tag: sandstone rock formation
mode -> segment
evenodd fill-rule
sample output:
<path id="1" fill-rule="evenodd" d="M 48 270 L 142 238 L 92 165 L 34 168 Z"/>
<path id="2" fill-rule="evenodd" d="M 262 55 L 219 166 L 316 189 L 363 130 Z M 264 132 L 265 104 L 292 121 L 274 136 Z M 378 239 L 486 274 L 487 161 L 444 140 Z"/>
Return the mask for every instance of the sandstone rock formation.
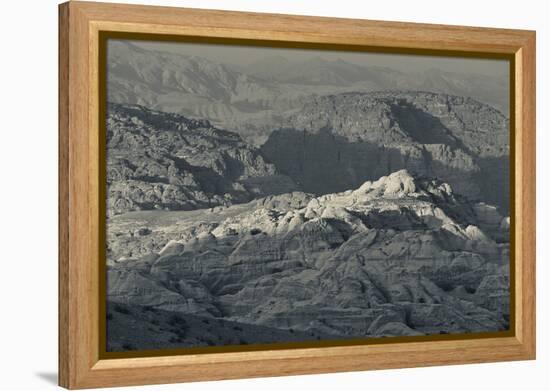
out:
<path id="1" fill-rule="evenodd" d="M 382 336 L 464 333 L 503 330 L 509 327 L 509 280 L 507 227 L 496 209 L 483 203 L 474 203 L 455 193 L 450 185 L 402 170 L 374 181 L 367 181 L 356 189 L 319 196 L 297 192 L 259 199 L 245 204 L 202 210 L 173 212 L 153 211 L 135 212 L 111 218 L 109 236 L 108 300 L 121 305 L 143 306 L 186 316 L 211 318 L 280 330 L 294 330 L 305 335 L 321 335 L 325 338 L 360 338 Z M 249 339 L 247 343 L 261 343 L 267 339 L 259 333 L 257 339 Z M 194 343 L 185 341 L 176 346 Z"/>

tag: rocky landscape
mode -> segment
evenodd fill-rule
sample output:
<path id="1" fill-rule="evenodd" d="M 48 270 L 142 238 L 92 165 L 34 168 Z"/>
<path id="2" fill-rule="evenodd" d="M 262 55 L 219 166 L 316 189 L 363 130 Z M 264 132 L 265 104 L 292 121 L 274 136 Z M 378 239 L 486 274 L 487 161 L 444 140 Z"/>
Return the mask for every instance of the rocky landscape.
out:
<path id="1" fill-rule="evenodd" d="M 141 106 L 109 104 L 107 123 L 107 178 L 109 183 L 107 208 L 109 216 L 134 210 L 191 210 L 250 201 L 254 198 L 291 191 L 298 188 L 289 177 L 278 174 L 274 165 L 266 162 L 256 147 L 247 145 L 237 134 L 215 128 L 208 121 L 188 119 L 180 115 L 149 110 Z"/>
<path id="2" fill-rule="evenodd" d="M 292 331 L 313 339 L 321 336 L 325 339 L 477 332 L 505 330 L 509 325 L 509 220 L 499 214 L 496 208 L 483 203 L 472 204 L 452 191 L 448 184 L 425 178 L 416 178 L 402 170 L 353 190 L 316 197 L 310 194 L 298 192 L 262 198 L 245 204 L 194 211 L 168 212 L 133 212 L 114 217 L 109 222 L 108 302 L 142 308 L 170 312 L 186 319 L 211 319 L 211 328 L 216 329 L 216 320 L 261 327 L 246 338 L 247 343 L 281 342 L 274 330 Z M 208 341 L 184 339 L 172 346 L 208 346 Z M 162 339 L 178 338 L 162 327 Z M 137 341 L 126 341 L 137 349 L 150 346 Z M 131 317 L 132 327 L 141 327 L 142 318 Z M 114 313 L 115 324 L 130 321 Z M 113 341 L 112 350 L 123 348 Z"/>
<path id="3" fill-rule="evenodd" d="M 469 98 L 433 93 L 409 91 L 392 91 L 393 92 L 346 93 L 320 97 L 307 104 L 297 113 L 285 118 L 280 128 L 274 131 L 261 147 L 263 156 L 285 174 L 289 176 L 306 191 L 322 194 L 358 187 L 364 182 L 404 168 L 414 173 L 441 179 L 450 184 L 457 193 L 498 206 L 506 215 L 509 209 L 509 120 L 496 109 Z M 495 188 L 504 190 L 495 193 Z"/>
<path id="4" fill-rule="evenodd" d="M 198 58 L 145 50 L 119 41 L 109 52 L 107 131 L 107 350 L 116 351 L 284 342 L 499 331 L 509 328 L 510 307 L 509 292 L 509 120 L 497 107 L 471 97 L 480 87 L 447 74 L 446 82 L 427 92 L 412 89 L 419 86 L 392 69 L 367 68 L 336 61 L 312 60 L 306 73 L 295 63 L 254 64 L 238 69 Z M 436 91 L 446 85 L 450 93 L 459 87 L 471 92 L 463 96 Z"/>
<path id="5" fill-rule="evenodd" d="M 237 132 L 249 143 L 258 146 L 264 143 L 276 124 L 284 117 L 299 112 L 302 106 L 317 97 L 347 92 L 400 91 L 404 90 L 423 91 L 469 97 L 495 108 L 507 116 L 508 110 L 508 77 L 504 75 L 482 75 L 474 73 L 459 73 L 432 68 L 419 72 L 406 73 L 387 67 L 353 64 L 342 59 L 328 60 L 317 56 L 302 60 L 268 54 L 244 67 L 225 62 L 218 62 L 197 56 L 143 48 L 130 41 L 110 41 L 108 48 L 108 101 L 117 103 L 141 105 L 159 111 L 177 113 L 189 117 L 207 119 L 215 126 Z"/>

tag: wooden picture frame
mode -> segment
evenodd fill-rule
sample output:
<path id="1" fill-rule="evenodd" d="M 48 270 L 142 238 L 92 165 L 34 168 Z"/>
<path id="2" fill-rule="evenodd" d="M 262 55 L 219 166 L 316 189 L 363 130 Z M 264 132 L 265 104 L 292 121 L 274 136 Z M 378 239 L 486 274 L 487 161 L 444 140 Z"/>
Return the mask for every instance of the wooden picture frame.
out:
<path id="1" fill-rule="evenodd" d="M 303 374 L 535 359 L 535 32 L 530 31 L 266 14 L 69 1 L 59 6 L 59 325 L 59 384 L 69 389 Z M 100 182 L 105 156 L 100 147 L 104 143 L 99 116 L 102 103 L 100 99 L 101 77 L 99 66 L 101 34 L 107 32 L 139 34 L 157 34 L 170 37 L 189 36 L 199 39 L 255 40 L 259 42 L 309 44 L 331 47 L 341 46 L 388 52 L 469 56 L 480 54 L 508 58 L 513 64 L 510 123 L 514 131 L 511 145 L 514 152 L 512 230 L 515 239 L 511 247 L 514 259 L 510 275 L 513 280 L 511 293 L 514 313 L 510 333 L 497 338 L 482 335 L 477 338 L 434 338 L 430 340 L 398 340 L 387 343 L 347 344 L 337 346 L 284 348 L 162 356 L 106 358 L 100 352 L 101 303 L 98 299 L 102 288 L 100 260 L 104 241 L 101 220 L 104 189 Z"/>

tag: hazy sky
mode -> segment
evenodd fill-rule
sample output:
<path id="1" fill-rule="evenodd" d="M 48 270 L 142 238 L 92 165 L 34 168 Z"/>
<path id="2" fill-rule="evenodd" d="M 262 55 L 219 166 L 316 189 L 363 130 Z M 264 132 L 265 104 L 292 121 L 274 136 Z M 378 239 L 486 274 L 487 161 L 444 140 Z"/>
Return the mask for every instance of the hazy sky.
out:
<path id="1" fill-rule="evenodd" d="M 435 68 L 445 71 L 496 76 L 507 76 L 509 71 L 509 62 L 505 60 L 498 60 L 428 56 L 368 53 L 303 49 L 277 48 L 225 45 L 178 43 L 143 41 L 131 41 L 136 45 L 147 49 L 165 51 L 198 56 L 224 63 L 240 65 L 246 65 L 269 56 L 282 56 L 290 60 L 303 61 L 313 57 L 319 57 L 329 60 L 335 60 L 339 58 L 345 61 L 361 65 L 382 66 L 405 72 L 420 72 Z"/>

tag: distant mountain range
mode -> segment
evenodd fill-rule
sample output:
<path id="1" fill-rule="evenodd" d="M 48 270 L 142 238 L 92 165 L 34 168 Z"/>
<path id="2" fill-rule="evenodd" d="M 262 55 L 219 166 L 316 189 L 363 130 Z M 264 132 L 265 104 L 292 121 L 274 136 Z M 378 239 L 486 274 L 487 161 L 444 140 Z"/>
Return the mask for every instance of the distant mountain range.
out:
<path id="1" fill-rule="evenodd" d="M 277 127 L 281 119 L 292 113 L 316 96 L 355 91 L 363 92 L 386 90 L 411 90 L 435 92 L 471 97 L 495 107 L 506 115 L 508 111 L 508 81 L 504 77 L 453 73 L 433 69 L 420 73 L 406 73 L 383 67 L 367 67 L 339 60 L 312 58 L 305 61 L 293 61 L 283 57 L 269 57 L 246 66 L 218 63 L 199 57 L 144 49 L 129 42 L 116 41 L 109 44 L 108 59 L 108 95 L 111 102 L 140 104 L 153 109 L 199 118 L 208 118 L 214 125 L 239 132 L 244 139 L 258 145 L 265 141 L 273 128 Z"/>

